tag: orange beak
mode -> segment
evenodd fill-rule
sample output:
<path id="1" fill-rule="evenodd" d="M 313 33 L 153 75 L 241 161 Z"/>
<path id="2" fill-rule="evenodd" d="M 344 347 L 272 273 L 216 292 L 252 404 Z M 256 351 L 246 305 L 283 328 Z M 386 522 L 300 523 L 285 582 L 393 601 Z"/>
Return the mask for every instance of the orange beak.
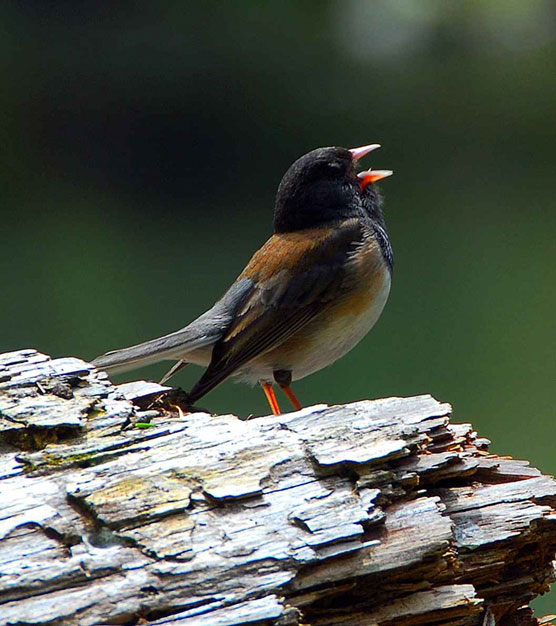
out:
<path id="1" fill-rule="evenodd" d="M 360 178 L 361 189 L 364 190 L 368 184 L 374 183 L 393 174 L 393 171 L 389 170 L 369 170 L 358 173 L 359 180 Z M 370 145 L 354 148 L 349 150 L 354 161 L 357 161 L 373 151 L 381 147 L 380 144 L 370 144 Z"/>
<path id="2" fill-rule="evenodd" d="M 367 185 L 371 184 L 390 176 L 393 174 L 393 170 L 373 170 L 369 169 L 369 170 L 361 172 L 357 175 L 360 180 L 361 189 L 364 190 Z"/>

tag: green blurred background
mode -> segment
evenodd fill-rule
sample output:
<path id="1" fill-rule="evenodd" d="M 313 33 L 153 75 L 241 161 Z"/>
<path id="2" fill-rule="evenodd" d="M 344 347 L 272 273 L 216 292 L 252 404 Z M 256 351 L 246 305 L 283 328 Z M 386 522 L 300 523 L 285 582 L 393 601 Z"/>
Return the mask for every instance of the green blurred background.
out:
<path id="1" fill-rule="evenodd" d="M 75 355 L 86 358 L 178 329 L 212 305 L 271 231 L 273 196 L 284 170 L 302 153 L 322 145 L 356 146 L 377 141 L 384 147 L 364 164 L 396 171 L 384 184 L 387 218 L 397 258 L 391 298 L 379 324 L 355 350 L 334 366 L 296 384 L 303 403 L 338 403 L 362 398 L 428 393 L 454 404 L 456 421 L 471 421 L 497 452 L 528 459 L 547 473 L 556 472 L 552 443 L 554 433 L 556 224 L 553 190 L 556 167 L 556 3 L 551 0 L 501 1 L 390 0 L 183 2 L 3 2 L 0 11 L 0 121 L 2 217 L 2 291 L 0 351 L 33 347 L 56 356 Z M 263 393 L 227 382 L 202 401 L 210 410 L 243 414 L 267 412 Z M 174 382 L 188 389 L 201 372 L 194 367 L 177 375 Z M 158 378 L 167 366 L 163 364 L 134 375 Z"/>

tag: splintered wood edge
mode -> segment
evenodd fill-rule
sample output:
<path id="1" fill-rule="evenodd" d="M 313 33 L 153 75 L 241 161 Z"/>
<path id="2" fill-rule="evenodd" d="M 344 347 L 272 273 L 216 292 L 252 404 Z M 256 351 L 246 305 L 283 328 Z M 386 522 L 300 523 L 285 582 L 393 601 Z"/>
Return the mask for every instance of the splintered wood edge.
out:
<path id="1" fill-rule="evenodd" d="M 318 405 L 298 412 L 243 421 L 232 415 L 187 414 L 156 400 L 175 390 L 142 380 L 114 387 L 103 373 L 76 358 L 52 359 L 31 349 L 0 355 L 0 433 L 4 441 L 0 455 L 4 507 L 0 523 L 0 595 L 4 600 L 1 611 L 8 623 L 40 619 L 87 625 L 146 616 L 153 624 L 238 624 L 252 622 L 330 624 L 330 610 L 336 624 L 416 624 L 433 619 L 438 624 L 481 624 L 487 607 L 493 619 L 522 614 L 527 603 L 554 579 L 552 560 L 556 547 L 556 482 L 524 462 L 488 454 L 488 440 L 478 437 L 470 424 L 450 424 L 451 407 L 427 395 L 358 402 L 342 406 Z M 148 421 L 148 430 L 133 426 Z"/>

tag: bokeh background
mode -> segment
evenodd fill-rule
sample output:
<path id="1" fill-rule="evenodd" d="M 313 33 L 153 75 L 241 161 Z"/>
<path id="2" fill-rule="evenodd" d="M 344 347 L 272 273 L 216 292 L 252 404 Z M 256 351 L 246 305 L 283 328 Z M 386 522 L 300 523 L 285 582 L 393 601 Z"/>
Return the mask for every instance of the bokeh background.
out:
<path id="1" fill-rule="evenodd" d="M 397 261 L 390 302 L 377 326 L 355 350 L 334 366 L 296 384 L 303 403 L 339 403 L 363 398 L 428 393 L 454 404 L 456 420 L 472 422 L 498 452 L 528 459 L 547 473 L 555 473 L 554 440 L 556 229 L 554 186 L 556 167 L 556 3 L 551 0 L 505 1 L 388 0 L 187 2 L 145 1 L 111 3 L 34 0 L 0 5 L 0 157 L 2 304 L 0 308 L 0 351 L 31 346 L 56 356 L 75 355 L 86 358 L 178 329 L 214 303 L 271 231 L 273 196 L 283 172 L 298 155 L 321 145 L 355 146 L 379 141 L 384 147 L 364 164 L 396 171 L 382 186 Z M 203 401 L 213 411 L 260 414 L 268 410 L 262 392 L 227 382 Z M 188 389 L 201 372 L 193 367 L 176 376 L 175 383 Z M 136 375 L 157 378 L 167 369 L 164 363 Z M 555 608 L 545 597 L 539 610 Z"/>

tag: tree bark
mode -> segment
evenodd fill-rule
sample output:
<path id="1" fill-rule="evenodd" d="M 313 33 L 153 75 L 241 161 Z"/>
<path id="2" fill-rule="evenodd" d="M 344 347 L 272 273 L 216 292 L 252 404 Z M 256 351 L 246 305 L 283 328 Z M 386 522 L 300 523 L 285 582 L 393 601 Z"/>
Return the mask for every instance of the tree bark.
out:
<path id="1" fill-rule="evenodd" d="M 488 440 L 478 437 L 470 424 L 450 424 L 451 407 L 427 395 L 358 402 L 342 406 L 315 406 L 296 413 L 242 420 L 234 416 L 184 412 L 177 391 L 146 381 L 116 386 L 88 363 L 72 358 L 54 360 L 31 349 L 0 355 L 0 624 L 130 624 L 215 625 L 258 624 L 333 626 L 417 624 L 489 625 L 538 624 L 528 604 L 554 580 L 553 560 L 556 549 L 556 482 L 524 462 L 490 454 Z"/>

